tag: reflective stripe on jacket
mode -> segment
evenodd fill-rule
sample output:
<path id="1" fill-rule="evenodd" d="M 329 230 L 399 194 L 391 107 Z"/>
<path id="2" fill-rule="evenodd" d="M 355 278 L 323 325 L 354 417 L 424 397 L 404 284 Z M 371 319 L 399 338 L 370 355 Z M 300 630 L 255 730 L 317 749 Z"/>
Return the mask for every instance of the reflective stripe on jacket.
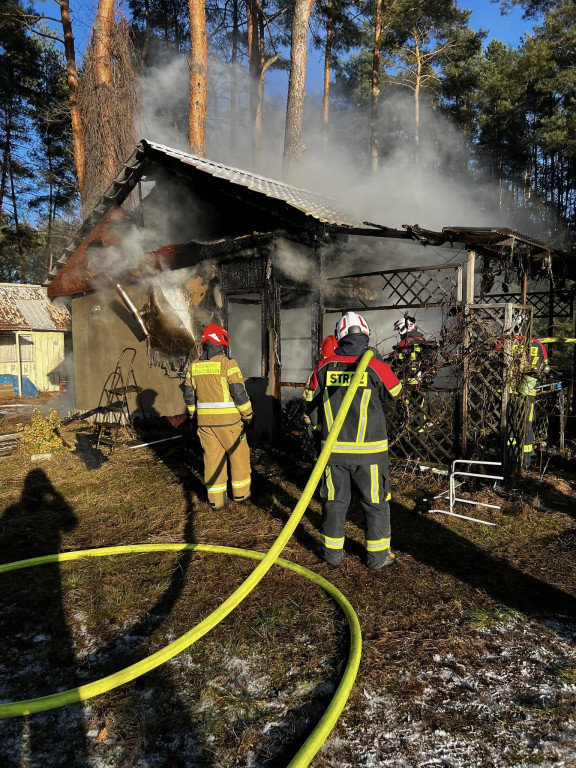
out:
<path id="1" fill-rule="evenodd" d="M 227 426 L 238 423 L 241 419 L 250 419 L 252 415 L 252 406 L 244 386 L 242 374 L 236 360 L 227 358 L 224 354 L 217 354 L 208 358 L 205 352 L 201 358 L 190 365 L 186 374 L 184 389 L 184 398 L 190 416 L 197 415 L 198 426 Z"/>

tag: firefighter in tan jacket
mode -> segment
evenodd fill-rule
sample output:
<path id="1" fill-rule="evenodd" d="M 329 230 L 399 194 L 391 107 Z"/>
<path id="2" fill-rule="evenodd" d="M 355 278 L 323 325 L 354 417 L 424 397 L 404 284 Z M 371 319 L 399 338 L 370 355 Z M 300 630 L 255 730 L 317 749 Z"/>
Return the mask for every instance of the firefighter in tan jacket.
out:
<path id="1" fill-rule="evenodd" d="M 210 506 L 215 510 L 222 510 L 227 503 L 228 480 L 227 465 L 230 461 L 232 497 L 235 502 L 243 502 L 250 497 L 250 454 L 244 427 L 251 422 L 253 414 L 251 403 L 244 386 L 242 374 L 236 360 L 228 358 L 229 334 L 220 326 L 214 323 L 207 326 L 202 333 L 203 352 L 200 358 L 189 366 L 184 383 L 184 398 L 190 417 L 197 416 L 198 434 L 204 452 L 204 479 Z"/>

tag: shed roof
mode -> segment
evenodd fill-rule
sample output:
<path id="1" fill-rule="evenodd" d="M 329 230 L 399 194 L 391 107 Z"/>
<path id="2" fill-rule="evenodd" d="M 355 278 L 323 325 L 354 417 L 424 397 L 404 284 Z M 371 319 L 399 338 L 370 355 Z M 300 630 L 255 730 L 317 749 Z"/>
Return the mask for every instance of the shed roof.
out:
<path id="1" fill-rule="evenodd" d="M 69 311 L 63 304 L 54 305 L 48 298 L 46 288 L 40 285 L 10 284 L 0 284 L 0 330 L 49 331 L 71 331 L 71 320 Z"/>
<path id="2" fill-rule="evenodd" d="M 346 212 L 334 201 L 309 191 L 275 180 L 146 140 L 141 140 L 131 155 L 55 264 L 46 282 L 50 284 L 91 232 L 116 209 L 120 207 L 140 180 L 153 177 L 156 168 L 161 167 L 188 178 L 193 184 L 208 186 L 215 192 L 224 196 L 239 198 L 245 203 L 258 209 L 264 209 L 277 219 L 279 230 L 283 225 L 296 231 L 310 230 L 318 234 L 324 234 L 329 230 L 340 235 L 360 225 L 350 214 Z"/>
<path id="3" fill-rule="evenodd" d="M 322 223 L 344 226 L 354 226 L 359 223 L 335 201 L 304 189 L 240 169 L 203 158 L 153 142 L 141 142 L 156 154 L 178 161 L 181 165 L 190 167 L 232 184 L 240 186 L 276 201 L 281 201 Z"/>
<path id="4" fill-rule="evenodd" d="M 58 260 L 45 283 L 50 284 L 80 247 L 89 241 L 97 227 L 114 215 L 140 180 L 153 178 L 158 168 L 166 169 L 178 176 L 186 177 L 194 186 L 226 199 L 236 199 L 251 207 L 264 211 L 276 221 L 280 230 L 311 234 L 313 238 L 335 235 L 341 237 L 355 235 L 413 240 L 424 245 L 460 244 L 467 248 L 489 257 L 525 262 L 524 269 L 530 263 L 538 268 L 547 260 L 551 267 L 561 270 L 565 277 L 576 279 L 576 261 L 571 255 L 516 231 L 504 228 L 445 227 L 438 231 L 427 230 L 416 225 L 403 225 L 402 230 L 368 222 L 358 222 L 335 201 L 291 185 L 201 157 L 154 142 L 141 140 L 134 151 Z M 63 289 L 59 275 L 55 285 L 50 288 L 51 295 L 66 295 L 75 291 Z"/>

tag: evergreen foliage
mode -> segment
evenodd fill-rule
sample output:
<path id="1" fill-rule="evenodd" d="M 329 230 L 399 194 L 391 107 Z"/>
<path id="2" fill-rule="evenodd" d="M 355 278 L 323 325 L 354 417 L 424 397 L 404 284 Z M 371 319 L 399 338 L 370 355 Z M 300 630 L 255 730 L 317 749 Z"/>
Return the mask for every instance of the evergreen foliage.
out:
<path id="1" fill-rule="evenodd" d="M 68 216 L 76 196 L 72 157 L 70 149 L 70 119 L 67 107 L 67 93 L 62 56 L 50 38 L 29 33 L 28 21 L 34 15 L 17 0 L 0 3 L 0 149 L 1 153 L 0 200 L 0 279 L 15 282 L 43 282 L 50 267 L 50 257 L 55 245 L 53 238 L 62 218 Z M 47 33 L 46 25 L 39 25 L 39 31 Z"/>
<path id="2" fill-rule="evenodd" d="M 469 27 L 470 11 L 454 0 L 370 0 L 366 1 L 318 0 L 313 6 L 309 40 L 323 58 L 332 79 L 330 121 L 331 137 L 345 143 L 359 166 L 369 168 L 374 115 L 374 61 L 378 61 L 378 150 L 382 159 L 401 149 L 419 163 L 418 142 L 439 143 L 441 133 L 451 123 L 452 158 L 442 157 L 437 162 L 453 164 L 449 172 L 477 179 L 485 168 L 515 202 L 540 217 L 536 200 L 567 226 L 556 243 L 568 248 L 576 225 L 576 7 L 571 0 L 510 0 L 508 6 L 521 3 L 526 14 L 539 20 L 536 28 L 515 48 L 495 40 L 485 45 L 486 34 Z M 42 281 L 70 232 L 78 202 L 72 148 L 68 85 L 62 47 L 54 38 L 54 32 L 20 0 L 0 0 L 0 279 L 8 281 Z M 210 147 L 224 162 L 237 160 L 241 133 L 248 148 L 255 135 L 256 90 L 249 85 L 271 69 L 286 69 L 293 6 L 275 0 L 213 1 L 206 5 L 209 52 L 207 132 Z M 131 42 L 114 59 L 115 93 L 122 95 L 114 112 L 115 131 L 123 131 L 116 153 L 123 158 L 133 140 L 138 96 L 130 78 L 136 69 L 145 77 L 179 60 L 184 72 L 190 47 L 189 10 L 187 0 L 129 0 Z M 98 121 L 102 106 L 90 89 L 91 60 L 89 48 L 80 75 L 81 103 L 86 122 L 84 138 L 88 176 L 102 167 Z M 166 144 L 171 134 L 187 135 L 188 92 L 183 88 L 178 98 L 158 102 L 155 118 L 166 130 Z M 420 107 L 445 117 L 447 121 L 420 122 Z M 270 114 L 266 100 L 258 115 L 265 135 Z M 89 199 L 98 199 L 103 181 L 93 182 Z M 541 237 L 556 236 L 563 228 L 550 225 Z M 308 116 L 320 130 L 320 114 Z M 125 21 L 115 25 L 127 35 Z M 251 168 L 250 153 L 244 165 Z"/>

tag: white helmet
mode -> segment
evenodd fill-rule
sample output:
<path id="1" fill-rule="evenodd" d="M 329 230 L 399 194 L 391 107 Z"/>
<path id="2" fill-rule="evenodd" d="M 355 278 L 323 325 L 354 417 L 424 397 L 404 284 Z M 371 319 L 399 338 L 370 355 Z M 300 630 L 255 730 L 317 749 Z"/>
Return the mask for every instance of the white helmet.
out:
<path id="1" fill-rule="evenodd" d="M 362 333 L 369 337 L 370 335 L 370 331 L 366 320 L 361 316 L 352 311 L 350 311 L 345 313 L 339 321 L 336 327 L 335 332 L 338 341 L 339 341 L 350 333 Z"/>
<path id="2" fill-rule="evenodd" d="M 394 323 L 394 330 L 402 335 L 404 335 L 412 331 L 416 326 L 415 319 L 411 317 L 406 316 L 399 319 Z"/>

